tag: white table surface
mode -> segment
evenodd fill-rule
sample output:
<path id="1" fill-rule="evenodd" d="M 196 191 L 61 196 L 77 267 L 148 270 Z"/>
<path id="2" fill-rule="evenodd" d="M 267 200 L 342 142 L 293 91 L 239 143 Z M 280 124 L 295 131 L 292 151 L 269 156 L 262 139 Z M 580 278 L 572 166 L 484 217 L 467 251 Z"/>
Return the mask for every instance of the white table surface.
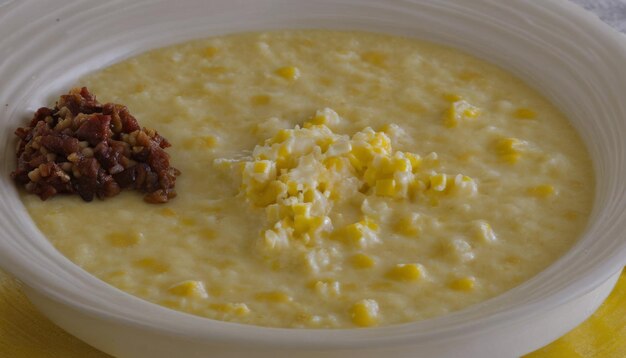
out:
<path id="1" fill-rule="evenodd" d="M 604 21 L 621 32 L 626 33 L 626 0 L 570 0 L 573 2 L 593 12 L 597 15 Z"/>

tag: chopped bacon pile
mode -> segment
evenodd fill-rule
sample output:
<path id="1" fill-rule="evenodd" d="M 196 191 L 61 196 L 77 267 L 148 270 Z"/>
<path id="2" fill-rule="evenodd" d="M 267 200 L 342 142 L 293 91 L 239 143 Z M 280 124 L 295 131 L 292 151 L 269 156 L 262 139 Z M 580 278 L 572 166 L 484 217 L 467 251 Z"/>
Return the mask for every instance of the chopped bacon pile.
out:
<path id="1" fill-rule="evenodd" d="M 57 194 L 78 194 L 84 201 L 92 201 L 95 195 L 101 199 L 117 195 L 122 189 L 130 188 L 146 193 L 144 200 L 150 203 L 163 203 L 176 196 L 175 187 L 176 176 L 181 172 L 170 166 L 169 156 L 164 149 L 170 146 L 169 142 L 155 131 L 141 127 L 125 106 L 111 103 L 101 104 L 85 87 L 72 89 L 67 95 L 62 95 L 54 108 L 40 108 L 35 114 L 28 127 L 17 129 L 15 133 L 20 139 L 17 151 L 17 168 L 11 175 L 19 183 L 25 185 L 26 190 L 45 200 Z"/>

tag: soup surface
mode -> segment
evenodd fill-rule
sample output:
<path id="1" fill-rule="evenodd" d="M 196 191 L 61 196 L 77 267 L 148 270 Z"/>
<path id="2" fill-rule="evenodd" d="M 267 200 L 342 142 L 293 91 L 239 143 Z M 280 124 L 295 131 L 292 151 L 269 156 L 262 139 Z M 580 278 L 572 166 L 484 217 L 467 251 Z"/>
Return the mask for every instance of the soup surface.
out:
<path id="1" fill-rule="evenodd" d="M 177 180 L 178 197 L 163 205 L 146 204 L 138 193 L 128 192 L 108 200 L 85 203 L 78 197 L 56 197 L 44 202 L 32 194 L 22 198 L 40 229 L 63 254 L 94 275 L 120 289 L 160 305 L 214 319 L 274 327 L 344 328 L 396 324 L 442 315 L 485 300 L 517 286 L 550 265 L 572 246 L 585 227 L 593 195 L 593 173 L 585 146 L 560 112 L 521 80 L 488 63 L 452 49 L 408 39 L 366 32 L 290 31 L 238 34 L 190 42 L 141 54 L 86 77 L 82 81 L 101 101 L 126 104 L 142 125 L 155 129 L 171 142 L 171 163 L 183 173 Z"/>

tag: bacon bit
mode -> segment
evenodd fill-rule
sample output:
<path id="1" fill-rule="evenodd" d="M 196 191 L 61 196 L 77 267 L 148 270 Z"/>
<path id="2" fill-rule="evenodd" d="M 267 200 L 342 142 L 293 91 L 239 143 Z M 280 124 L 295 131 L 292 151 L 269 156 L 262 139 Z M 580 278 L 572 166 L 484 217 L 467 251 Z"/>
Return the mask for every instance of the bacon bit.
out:
<path id="1" fill-rule="evenodd" d="M 79 194 L 84 201 L 92 201 L 95 196 L 101 199 L 117 195 L 122 189 L 133 189 L 146 193 L 144 200 L 150 203 L 164 203 L 176 196 L 175 187 L 176 176 L 181 175 L 178 170 L 170 166 L 169 156 L 164 149 L 170 146 L 169 142 L 155 131 L 141 127 L 125 106 L 111 103 L 100 104 L 92 93 L 86 87 L 73 89 L 66 95 L 62 95 L 54 108 L 43 107 L 36 111 L 28 127 L 16 129 L 15 134 L 20 138 L 17 151 L 17 168 L 11 175 L 15 181 L 25 186 L 26 190 L 45 200 L 57 194 Z"/>

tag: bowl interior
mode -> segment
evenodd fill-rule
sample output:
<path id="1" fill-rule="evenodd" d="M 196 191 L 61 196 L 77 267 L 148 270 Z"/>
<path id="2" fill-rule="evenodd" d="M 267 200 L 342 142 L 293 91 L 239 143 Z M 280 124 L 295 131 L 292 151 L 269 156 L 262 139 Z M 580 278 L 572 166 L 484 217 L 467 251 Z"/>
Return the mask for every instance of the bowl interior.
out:
<path id="1" fill-rule="evenodd" d="M 209 335 L 227 340 L 263 341 L 269 339 L 288 345 L 312 345 L 339 346 L 357 342 L 368 345 L 414 340 L 441 340 L 451 334 L 466 334 L 476 327 L 490 327 L 538 314 L 590 291 L 605 281 L 625 264 L 626 245 L 621 234 L 626 228 L 626 147 L 626 104 L 619 95 L 626 92 L 626 73 L 622 69 L 626 54 L 621 38 L 606 26 L 569 3 L 556 0 L 537 2 L 514 0 L 508 2 L 447 0 L 331 0 L 305 1 L 275 0 L 187 1 L 184 7 L 166 0 L 111 1 L 64 1 L 44 5 L 35 1 L 9 2 L 0 7 L 0 29 L 5 36 L 0 40 L 0 76 L 4 85 L 0 88 L 0 141 L 3 145 L 0 179 L 0 264 L 7 270 L 39 292 L 94 314 L 152 328 L 201 338 Z M 589 228 L 576 246 L 557 262 L 532 280 L 500 296 L 451 315 L 411 324 L 366 330 L 317 331 L 270 329 L 207 320 L 165 309 L 130 296 L 101 282 L 71 263 L 56 251 L 36 228 L 24 208 L 9 175 L 15 163 L 13 131 L 40 106 L 48 104 L 69 88 L 80 76 L 143 51 L 191 39 L 234 32 L 286 28 L 320 28 L 365 30 L 420 38 L 459 48 L 507 69 L 522 78 L 550 99 L 567 115 L 582 137 L 593 159 L 596 178 L 596 196 Z"/>

